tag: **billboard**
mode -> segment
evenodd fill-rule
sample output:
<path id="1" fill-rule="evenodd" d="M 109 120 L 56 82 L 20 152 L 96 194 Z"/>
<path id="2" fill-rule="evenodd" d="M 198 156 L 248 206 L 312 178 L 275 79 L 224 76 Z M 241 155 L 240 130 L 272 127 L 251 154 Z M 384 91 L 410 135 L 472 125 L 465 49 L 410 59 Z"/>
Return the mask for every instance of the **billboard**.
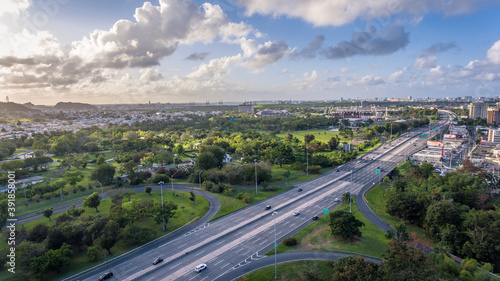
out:
<path id="1" fill-rule="evenodd" d="M 457 135 L 447 134 L 445 134 L 444 133 L 443 138 L 449 138 L 456 139 L 457 137 Z"/>
<path id="2" fill-rule="evenodd" d="M 438 141 L 427 141 L 427 145 L 430 146 L 443 146 L 443 143 Z"/>

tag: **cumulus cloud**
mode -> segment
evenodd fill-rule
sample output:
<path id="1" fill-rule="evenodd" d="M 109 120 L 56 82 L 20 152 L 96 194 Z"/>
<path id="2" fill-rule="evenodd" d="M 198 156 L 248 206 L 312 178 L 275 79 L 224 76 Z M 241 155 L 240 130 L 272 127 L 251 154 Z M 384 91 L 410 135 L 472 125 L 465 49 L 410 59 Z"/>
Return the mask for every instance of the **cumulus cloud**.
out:
<path id="1" fill-rule="evenodd" d="M 160 80 L 162 77 L 161 73 L 159 73 L 159 71 L 155 69 L 148 68 L 146 69 L 141 69 L 139 72 L 143 74 L 140 76 L 140 80 L 143 81 L 147 82 L 156 81 Z"/>
<path id="2" fill-rule="evenodd" d="M 62 47 L 53 35 L 45 31 L 31 33 L 25 29 L 23 33 L 9 34 L 9 40 L 0 40 L 0 68 L 10 68 L 9 72 L 3 73 L 9 76 L 3 79 L 4 83 L 34 85 L 66 86 L 86 80 L 96 83 L 109 79 L 102 76 L 102 71 L 109 69 L 121 70 L 129 68 L 146 68 L 142 74 L 141 81 L 155 81 L 161 77 L 148 68 L 160 65 L 160 60 L 174 53 L 180 44 L 191 44 L 197 42 L 209 43 L 215 40 L 238 42 L 239 38 L 252 32 L 252 27 L 242 22 L 238 23 L 231 22 L 219 6 L 206 3 L 200 7 L 193 0 L 160 0 L 158 7 L 146 1 L 134 14 L 135 21 L 119 20 L 108 30 L 95 30 L 80 40 L 72 42 L 70 46 Z M 7 4 L 19 4 L 7 7 L 11 13 L 25 9 L 27 0 L 9 0 Z M 203 53 L 199 53 L 198 59 L 207 55 Z"/>
<path id="3" fill-rule="evenodd" d="M 314 87 L 315 84 L 317 79 L 318 79 L 318 75 L 315 69 L 309 75 L 308 71 L 303 74 L 303 78 L 293 81 L 292 86 L 296 87 L 298 90 L 302 90 L 307 88 L 311 88 Z"/>
<path id="4" fill-rule="evenodd" d="M 295 51 L 290 54 L 291 59 L 297 59 L 302 58 L 309 59 L 314 58 L 316 57 L 316 53 L 321 49 L 322 45 L 326 38 L 322 35 L 318 35 L 309 43 L 307 47 L 298 52 Z"/>
<path id="5" fill-rule="evenodd" d="M 499 41 L 495 42 L 493 46 L 487 51 L 487 57 L 489 61 L 495 64 L 500 64 L 500 39 Z"/>
<path id="6" fill-rule="evenodd" d="M 423 69 L 432 68 L 436 67 L 436 63 L 437 59 L 436 54 L 457 48 L 456 44 L 454 42 L 442 43 L 444 42 L 439 42 L 432 45 L 425 50 L 420 54 L 417 57 L 414 63 L 413 67 L 417 69 Z"/>
<path id="7" fill-rule="evenodd" d="M 403 75 L 406 70 L 406 68 L 403 69 L 398 71 L 397 71 L 389 75 L 388 78 L 390 80 L 399 80 L 401 79 Z"/>
<path id="8" fill-rule="evenodd" d="M 193 79 L 206 78 L 220 78 L 229 73 L 229 67 L 232 65 L 241 63 L 242 57 L 240 53 L 238 55 L 230 57 L 224 57 L 212 60 L 207 64 L 204 63 L 200 65 L 196 71 L 192 72 L 185 77 Z"/>
<path id="9" fill-rule="evenodd" d="M 393 53 L 407 46 L 409 42 L 409 33 L 405 32 L 404 26 L 395 25 L 391 24 L 380 32 L 380 33 L 377 37 L 376 30 L 372 25 L 367 31 L 354 33 L 350 41 L 349 42 L 345 41 L 340 42 L 337 46 L 331 46 L 319 51 L 323 56 L 329 59 L 336 59 L 345 58 L 358 55 L 384 55 Z"/>
<path id="10" fill-rule="evenodd" d="M 347 83 L 348 86 L 357 85 L 366 85 L 364 86 L 373 85 L 383 84 L 385 83 L 383 79 L 379 76 L 374 75 L 370 74 L 360 78 L 351 78 Z"/>
<path id="11" fill-rule="evenodd" d="M 189 60 L 194 60 L 192 61 L 200 60 L 204 60 L 209 54 L 209 52 L 199 52 L 201 53 L 196 52 L 189 55 L 189 56 L 184 59 Z"/>
<path id="12" fill-rule="evenodd" d="M 250 60 L 245 63 L 245 67 L 246 66 L 253 68 L 259 68 L 276 62 L 282 58 L 289 50 L 288 45 L 282 40 L 277 41 L 269 41 L 262 45 L 258 46 L 255 56 Z"/>
<path id="13" fill-rule="evenodd" d="M 295 18 L 299 18 L 316 26 L 339 26 L 354 22 L 357 19 L 386 21 L 386 19 L 392 15 L 397 14 L 409 15 L 415 18 L 420 18 L 428 13 L 440 13 L 447 16 L 468 13 L 477 9 L 497 4 L 499 2 L 492 0 L 479 1 L 475 0 L 424 0 L 420 1 L 408 0 L 360 0 L 356 1 L 346 0 L 285 0 L 235 0 L 237 4 L 245 8 L 248 15 L 258 14 L 278 16 L 283 15 Z"/>

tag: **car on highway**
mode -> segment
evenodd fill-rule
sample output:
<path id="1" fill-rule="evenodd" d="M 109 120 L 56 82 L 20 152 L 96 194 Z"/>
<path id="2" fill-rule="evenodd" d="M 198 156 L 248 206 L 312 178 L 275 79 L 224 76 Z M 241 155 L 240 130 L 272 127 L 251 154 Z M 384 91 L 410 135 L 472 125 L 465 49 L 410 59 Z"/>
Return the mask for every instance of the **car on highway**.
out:
<path id="1" fill-rule="evenodd" d="M 340 199 L 339 198 L 335 198 L 334 201 L 336 202 L 340 202 Z"/>
<path id="2" fill-rule="evenodd" d="M 196 272 L 200 272 L 207 268 L 207 265 L 205 264 L 201 264 L 197 266 L 196 266 L 195 270 Z"/>
<path id="3" fill-rule="evenodd" d="M 312 220 L 317 220 L 319 217 L 315 215 L 315 216 L 312 217 Z"/>
<path id="4" fill-rule="evenodd" d="M 267 205 L 265 208 L 265 210 L 267 210 L 271 209 L 271 205 Z"/>
<path id="5" fill-rule="evenodd" d="M 298 191 L 299 192 L 303 191 L 303 189 L 301 188 L 299 188 Z"/>
<path id="6" fill-rule="evenodd" d="M 336 169 L 336 172 L 339 172 L 339 169 Z"/>
<path id="7" fill-rule="evenodd" d="M 295 216 L 301 215 L 300 214 L 300 212 L 298 211 L 296 211 L 292 214 Z"/>
<path id="8" fill-rule="evenodd" d="M 159 257 L 155 259 L 152 264 L 155 265 L 163 261 L 163 258 Z"/>
<path id="9" fill-rule="evenodd" d="M 114 275 L 113 274 L 110 270 L 109 272 L 107 272 L 103 274 L 99 277 L 99 281 L 102 281 L 110 278 Z"/>

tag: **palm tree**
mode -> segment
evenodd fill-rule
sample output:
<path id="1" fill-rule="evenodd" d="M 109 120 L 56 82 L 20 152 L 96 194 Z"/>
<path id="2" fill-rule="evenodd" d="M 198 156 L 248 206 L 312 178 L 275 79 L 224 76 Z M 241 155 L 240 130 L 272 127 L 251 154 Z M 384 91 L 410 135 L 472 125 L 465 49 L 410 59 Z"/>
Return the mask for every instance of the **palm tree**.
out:
<path id="1" fill-rule="evenodd" d="M 341 203 L 348 204 L 350 201 L 350 196 L 351 198 L 350 192 L 345 192 L 342 196 L 341 201 L 343 202 Z"/>

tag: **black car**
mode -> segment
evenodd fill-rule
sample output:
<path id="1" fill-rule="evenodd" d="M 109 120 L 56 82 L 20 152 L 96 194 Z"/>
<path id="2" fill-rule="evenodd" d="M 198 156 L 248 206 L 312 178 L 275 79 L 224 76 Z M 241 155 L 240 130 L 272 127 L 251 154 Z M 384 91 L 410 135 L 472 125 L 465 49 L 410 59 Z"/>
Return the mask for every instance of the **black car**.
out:
<path id="1" fill-rule="evenodd" d="M 298 192 L 300 192 L 304 189 L 300 188 L 299 187 Z"/>
<path id="2" fill-rule="evenodd" d="M 312 220 L 317 220 L 318 218 L 318 216 L 314 216 L 313 215 Z"/>
<path id="3" fill-rule="evenodd" d="M 336 172 L 339 172 L 339 169 L 336 169 Z"/>
<path id="4" fill-rule="evenodd" d="M 155 265 L 163 261 L 164 260 L 160 257 L 158 257 L 158 258 L 154 260 L 152 264 Z"/>
<path id="5" fill-rule="evenodd" d="M 111 272 L 107 272 L 103 274 L 99 277 L 99 281 L 105 280 L 111 278 L 113 275 L 114 274 L 110 271 Z"/>
<path id="6" fill-rule="evenodd" d="M 267 205 L 265 208 L 265 210 L 267 210 L 271 209 L 271 205 Z"/>

